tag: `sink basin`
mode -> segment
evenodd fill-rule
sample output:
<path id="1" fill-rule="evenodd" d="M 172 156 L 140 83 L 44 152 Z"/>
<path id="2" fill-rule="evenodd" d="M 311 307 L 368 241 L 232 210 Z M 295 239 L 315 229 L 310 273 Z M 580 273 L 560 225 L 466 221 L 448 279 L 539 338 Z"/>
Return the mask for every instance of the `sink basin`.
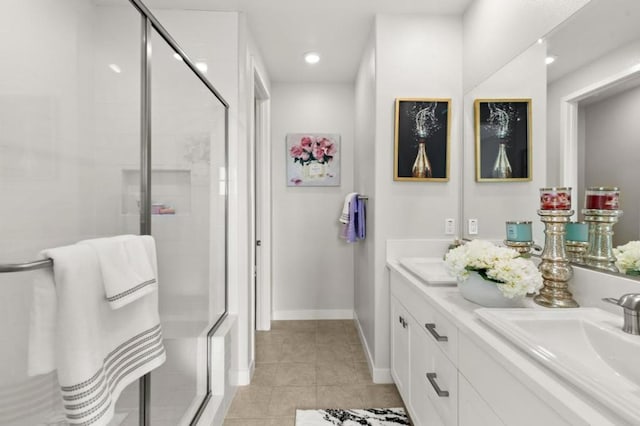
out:
<path id="1" fill-rule="evenodd" d="M 456 285 L 457 283 L 455 276 L 451 275 L 445 265 L 443 260 L 439 258 L 411 257 L 399 259 L 399 263 L 410 272 L 423 281 L 426 285 Z"/>
<path id="2" fill-rule="evenodd" d="M 510 309 L 506 310 L 481 308 L 476 311 L 482 320 L 530 356 L 585 393 L 593 397 L 633 424 L 640 424 L 640 336 L 635 336 L 622 332 L 622 310 L 618 316 L 596 308 L 585 308 L 556 310 L 546 309 Z"/>

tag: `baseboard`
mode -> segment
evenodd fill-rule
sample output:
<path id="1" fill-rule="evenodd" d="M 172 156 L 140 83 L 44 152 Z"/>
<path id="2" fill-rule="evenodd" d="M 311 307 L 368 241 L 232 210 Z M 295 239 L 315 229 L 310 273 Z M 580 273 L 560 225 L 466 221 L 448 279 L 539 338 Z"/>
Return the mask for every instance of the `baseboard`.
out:
<path id="1" fill-rule="evenodd" d="M 394 383 L 393 379 L 391 375 L 391 372 L 389 368 L 382 369 L 378 368 L 373 368 L 372 375 L 372 379 L 374 383 L 379 384 L 389 384 Z"/>
<path id="2" fill-rule="evenodd" d="M 320 320 L 343 319 L 354 319 L 354 310 L 292 310 L 290 311 L 273 311 L 273 320 Z"/>
<path id="3" fill-rule="evenodd" d="M 229 370 L 229 379 L 232 386 L 245 386 L 250 384 L 251 377 L 252 373 L 251 367 L 246 369 Z"/>
<path id="4" fill-rule="evenodd" d="M 370 350 L 365 337 L 360 323 L 356 313 L 354 311 L 354 319 L 357 327 L 358 335 L 365 352 L 365 356 L 367 361 L 369 370 L 372 377 L 372 382 L 380 384 L 386 384 L 393 383 L 390 368 L 376 368 L 374 362 L 373 357 Z"/>

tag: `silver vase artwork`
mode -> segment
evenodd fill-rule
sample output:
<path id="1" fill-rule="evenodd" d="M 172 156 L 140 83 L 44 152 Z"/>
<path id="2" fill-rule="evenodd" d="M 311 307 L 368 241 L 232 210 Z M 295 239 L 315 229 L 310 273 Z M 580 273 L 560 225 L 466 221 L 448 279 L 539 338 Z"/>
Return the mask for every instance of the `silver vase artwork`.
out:
<path id="1" fill-rule="evenodd" d="M 416 178 L 432 178 L 432 168 L 426 152 L 426 142 L 428 137 L 441 127 L 435 115 L 437 106 L 437 102 L 432 102 L 425 107 L 418 110 L 415 115 L 415 133 L 419 141 L 417 155 L 412 168 L 412 176 Z"/>
<path id="2" fill-rule="evenodd" d="M 499 145 L 498 155 L 494 164 L 492 171 L 492 177 L 497 178 L 503 178 L 503 179 L 512 177 L 512 170 L 506 151 L 506 143 L 501 142 Z"/>
<path id="3" fill-rule="evenodd" d="M 489 111 L 490 115 L 488 120 L 496 129 L 496 135 L 499 139 L 498 153 L 492 171 L 492 177 L 504 179 L 512 177 L 512 170 L 506 150 L 507 141 L 513 129 L 512 126 L 513 116 L 516 112 L 512 110 L 507 106 L 501 106 L 495 103 L 488 103 Z"/>

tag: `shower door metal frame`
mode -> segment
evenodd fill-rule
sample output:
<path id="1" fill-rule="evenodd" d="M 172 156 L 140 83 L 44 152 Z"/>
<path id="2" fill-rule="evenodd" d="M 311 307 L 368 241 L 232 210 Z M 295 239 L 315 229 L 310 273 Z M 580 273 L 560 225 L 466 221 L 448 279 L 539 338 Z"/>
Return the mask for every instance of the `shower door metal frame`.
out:
<path id="1" fill-rule="evenodd" d="M 225 173 L 227 173 L 229 160 L 228 149 L 229 104 L 215 88 L 144 4 L 141 0 L 128 0 L 141 14 L 141 124 L 141 175 L 140 235 L 151 235 L 151 201 L 152 167 L 151 156 L 152 152 L 151 81 L 152 59 L 152 42 L 151 38 L 152 30 L 156 31 L 173 50 L 181 57 L 183 61 L 224 107 L 225 115 L 224 119 Z M 226 259 L 228 254 L 228 179 L 226 175 L 224 180 L 225 200 L 225 264 L 224 279 L 225 291 L 224 312 L 207 333 L 207 365 L 206 388 L 207 392 L 189 425 L 196 425 L 212 396 L 211 387 L 211 339 L 216 330 L 228 315 L 228 268 Z M 139 379 L 139 426 L 150 426 L 150 410 L 151 372 Z"/>

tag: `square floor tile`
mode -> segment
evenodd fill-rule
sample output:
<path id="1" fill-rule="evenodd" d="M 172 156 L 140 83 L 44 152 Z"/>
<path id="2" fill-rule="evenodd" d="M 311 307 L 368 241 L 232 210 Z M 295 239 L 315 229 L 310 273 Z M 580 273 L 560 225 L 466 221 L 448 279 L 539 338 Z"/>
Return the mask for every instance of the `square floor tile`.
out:
<path id="1" fill-rule="evenodd" d="M 280 363 L 275 380 L 276 386 L 297 386 L 316 385 L 316 371 L 314 363 Z"/>

